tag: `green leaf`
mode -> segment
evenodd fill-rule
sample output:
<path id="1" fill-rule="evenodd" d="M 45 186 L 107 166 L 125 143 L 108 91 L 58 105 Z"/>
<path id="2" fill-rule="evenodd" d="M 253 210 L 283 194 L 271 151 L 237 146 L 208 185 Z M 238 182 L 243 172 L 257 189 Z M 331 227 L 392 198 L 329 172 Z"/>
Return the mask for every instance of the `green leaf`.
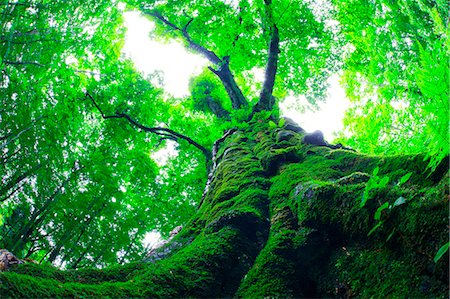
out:
<path id="1" fill-rule="evenodd" d="M 370 236 L 375 230 L 381 226 L 382 226 L 383 222 L 378 222 L 370 231 L 367 235 L 368 236 Z"/>
<path id="2" fill-rule="evenodd" d="M 406 199 L 404 197 L 400 197 L 398 198 L 397 198 L 393 205 L 393 207 L 395 207 L 403 204 L 406 203 Z"/>
<path id="3" fill-rule="evenodd" d="M 278 125 L 279 127 L 283 127 L 286 122 L 287 121 L 283 118 L 282 117 L 279 121 Z"/>
<path id="4" fill-rule="evenodd" d="M 434 262 L 437 263 L 439 259 L 441 259 L 442 256 L 448 251 L 450 244 L 450 242 L 448 242 L 445 244 L 439 249 L 434 258 Z"/>
<path id="5" fill-rule="evenodd" d="M 389 181 L 389 177 L 383 177 L 379 183 L 378 186 L 381 188 L 387 187 L 385 186 L 387 185 Z"/>
<path id="6" fill-rule="evenodd" d="M 377 175 L 379 172 L 379 167 L 377 166 L 373 171 L 372 175 L 374 176 L 378 176 Z"/>
<path id="7" fill-rule="evenodd" d="M 374 219 L 376 220 L 380 220 L 381 216 L 381 212 L 387 208 L 389 207 L 389 202 L 385 202 L 384 204 L 377 209 L 374 215 Z"/>
<path id="8" fill-rule="evenodd" d="M 406 175 L 402 176 L 398 184 L 399 185 L 401 185 L 408 181 L 412 174 L 412 172 L 407 173 Z"/>
<path id="9" fill-rule="evenodd" d="M 360 207 L 360 208 L 364 207 L 367 202 L 367 201 L 369 198 L 369 194 L 367 188 L 367 186 L 361 198 Z"/>
<path id="10" fill-rule="evenodd" d="M 269 121 L 269 126 L 272 130 L 273 129 L 277 127 L 275 123 L 273 121 Z"/>
<path id="11" fill-rule="evenodd" d="M 365 187 L 364 192 L 361 199 L 360 206 L 361 208 L 364 207 L 369 198 L 370 198 L 369 191 L 375 188 L 376 186 L 375 180 L 373 176 L 372 178 L 370 178 L 368 182 L 367 182 Z"/>
<path id="12" fill-rule="evenodd" d="M 395 232 L 395 227 L 389 235 L 387 239 L 386 238 L 386 242 L 390 240 L 394 234 Z"/>

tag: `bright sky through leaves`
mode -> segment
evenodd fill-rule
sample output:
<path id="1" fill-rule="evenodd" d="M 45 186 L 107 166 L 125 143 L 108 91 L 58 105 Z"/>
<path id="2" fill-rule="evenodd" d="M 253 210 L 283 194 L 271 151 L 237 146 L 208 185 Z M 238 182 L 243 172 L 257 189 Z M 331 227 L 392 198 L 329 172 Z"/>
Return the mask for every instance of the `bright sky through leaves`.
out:
<path id="1" fill-rule="evenodd" d="M 168 43 L 161 43 L 151 39 L 149 36 L 151 31 L 155 27 L 153 23 L 143 17 L 137 12 L 125 12 L 125 23 L 127 27 L 126 42 L 123 50 L 126 55 L 132 59 L 138 69 L 146 75 L 152 74 L 156 71 L 161 71 L 163 75 L 163 86 L 166 92 L 176 97 L 182 97 L 189 94 L 188 87 L 190 77 L 194 74 L 198 74 L 207 63 L 207 61 L 201 57 L 187 52 L 183 46 L 179 43 L 172 41 Z M 308 111 L 301 113 L 295 109 L 295 98 L 288 98 L 280 107 L 284 115 L 293 119 L 301 125 L 305 130 L 310 131 L 321 130 L 324 134 L 326 139 L 330 141 L 333 139 L 333 133 L 340 131 L 343 127 L 342 120 L 345 110 L 348 106 L 348 100 L 346 100 L 344 90 L 338 85 L 338 75 L 331 77 L 327 102 L 319 104 L 320 110 L 316 112 Z"/>
<path id="2" fill-rule="evenodd" d="M 173 41 L 166 44 L 160 43 L 150 39 L 149 34 L 154 27 L 153 23 L 141 16 L 136 12 L 125 12 L 125 23 L 127 27 L 126 42 L 123 50 L 133 61 L 136 65 L 138 69 L 146 75 L 152 74 L 156 71 L 162 71 L 164 88 L 167 92 L 176 97 L 182 97 L 188 95 L 188 86 L 190 76 L 200 72 L 207 61 L 198 55 L 188 53 L 181 44 Z"/>

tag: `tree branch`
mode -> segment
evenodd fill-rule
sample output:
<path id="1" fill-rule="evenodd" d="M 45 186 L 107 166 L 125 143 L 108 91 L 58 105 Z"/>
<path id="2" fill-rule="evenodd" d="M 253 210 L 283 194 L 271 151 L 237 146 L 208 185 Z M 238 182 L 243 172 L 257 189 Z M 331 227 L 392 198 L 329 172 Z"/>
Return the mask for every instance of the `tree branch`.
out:
<path id="1" fill-rule="evenodd" d="M 206 102 L 211 111 L 219 118 L 224 118 L 222 119 L 230 120 L 230 113 L 225 109 L 223 107 L 220 102 L 214 99 L 209 95 L 207 95 L 206 98 Z"/>
<path id="2" fill-rule="evenodd" d="M 222 62 L 220 58 L 213 52 L 198 44 L 193 41 L 187 31 L 188 26 L 190 25 L 193 20 L 192 18 L 183 28 L 178 27 L 163 16 L 156 10 L 152 10 L 150 11 L 146 11 L 143 13 L 154 17 L 163 23 L 167 26 L 177 31 L 181 32 L 183 37 L 188 43 L 190 48 L 199 53 L 209 60 L 212 64 L 221 64 Z"/>
<path id="3" fill-rule="evenodd" d="M 265 70 L 265 77 L 262 89 L 260 94 L 260 98 L 255 108 L 259 108 L 261 110 L 271 110 L 274 104 L 273 95 L 272 96 L 274 86 L 278 63 L 279 49 L 279 37 L 278 28 L 274 24 L 272 36 L 269 46 L 268 58 Z"/>
<path id="4" fill-rule="evenodd" d="M 208 67 L 212 72 L 218 76 L 227 92 L 228 95 L 231 100 L 233 109 L 239 109 L 243 107 L 247 107 L 248 103 L 239 87 L 238 86 L 231 71 L 229 67 L 229 57 L 227 56 L 223 58 L 224 63 L 220 66 L 218 70 L 216 70 L 212 67 Z"/>
<path id="5" fill-rule="evenodd" d="M 8 61 L 4 60 L 3 63 L 10 65 L 33 65 L 41 67 L 43 67 L 45 66 L 37 62 L 27 61 L 18 61 L 20 62 L 12 61 Z"/>
<path id="6" fill-rule="evenodd" d="M 278 29 L 276 25 L 273 21 L 273 17 L 270 5 L 271 5 L 271 0 L 265 0 L 266 13 L 270 24 L 271 38 L 269 43 L 268 52 L 268 57 L 265 70 L 265 77 L 260 95 L 259 101 L 254 108 L 254 112 L 265 110 L 272 110 L 274 103 L 273 94 L 272 96 L 278 64 L 279 52 L 280 54 L 279 43 L 280 41 Z"/>
<path id="7" fill-rule="evenodd" d="M 32 6 L 32 4 L 31 3 L 19 2 L 2 2 L 1 4 L 0 2 L 0 6 L 10 6 L 8 5 L 14 6 L 12 5 L 19 6 Z"/>
<path id="8" fill-rule="evenodd" d="M 46 118 L 46 116 L 40 116 L 30 122 L 27 127 L 23 128 L 22 129 L 21 127 L 19 132 L 17 132 L 19 129 L 6 135 L 1 137 L 0 140 L 1 141 L 6 140 L 8 141 L 6 141 L 1 144 L 0 145 L 0 149 L 2 149 L 6 147 L 9 144 L 20 137 L 20 136 L 28 131 L 33 128 L 33 124 L 34 125 L 40 120 L 44 118 Z M 14 136 L 9 140 L 7 140 L 12 136 Z"/>
<path id="9" fill-rule="evenodd" d="M 229 97 L 232 103 L 233 108 L 237 109 L 248 106 L 248 102 L 245 98 L 242 92 L 238 86 L 232 73 L 229 67 L 229 55 L 221 59 L 212 51 L 194 42 L 187 31 L 188 26 L 192 23 L 193 19 L 190 19 L 188 23 L 182 28 L 179 27 L 167 19 L 155 10 L 147 10 L 142 8 L 145 14 L 149 15 L 157 19 L 167 26 L 181 33 L 183 37 L 188 43 L 190 48 L 206 58 L 217 67 L 217 70 L 209 66 L 209 68 L 214 74 L 218 76 L 226 90 Z"/>
<path id="10" fill-rule="evenodd" d="M 18 154 L 21 150 L 20 146 L 19 148 L 15 150 L 12 154 L 8 155 L 5 153 L 0 156 L 0 164 L 3 164 L 10 163 L 8 162 L 16 156 L 17 156 L 17 160 L 22 157 L 26 155 L 24 154 L 18 156 Z"/>
<path id="11" fill-rule="evenodd" d="M 5 201 L 9 196 L 7 196 L 3 197 L 10 189 L 12 189 L 15 185 L 19 185 L 22 181 L 26 179 L 31 175 L 33 174 L 43 166 L 39 164 L 15 177 L 10 179 L 10 181 L 3 186 L 0 191 L 0 195 L 2 196 L 3 198 L 0 201 L 1 202 Z"/>
<path id="12" fill-rule="evenodd" d="M 90 98 L 92 102 L 99 112 L 100 112 L 103 119 L 125 119 L 132 125 L 142 130 L 142 131 L 152 133 L 162 137 L 164 139 L 169 139 L 174 141 L 179 142 L 179 139 L 185 140 L 188 144 L 192 145 L 201 151 L 205 156 L 207 161 L 210 161 L 212 157 L 211 152 L 201 145 L 189 137 L 179 133 L 167 128 L 159 127 L 148 127 L 141 124 L 125 113 L 117 113 L 114 115 L 105 115 L 103 111 L 91 95 L 87 91 L 86 96 Z"/>
<path id="13" fill-rule="evenodd" d="M 243 22 L 242 14 L 243 10 L 241 5 L 240 4 L 238 10 L 240 11 L 238 12 L 239 18 L 239 26 L 242 26 Z M 235 37 L 232 43 L 232 48 L 235 48 L 238 41 L 242 34 L 242 32 L 239 32 Z"/>

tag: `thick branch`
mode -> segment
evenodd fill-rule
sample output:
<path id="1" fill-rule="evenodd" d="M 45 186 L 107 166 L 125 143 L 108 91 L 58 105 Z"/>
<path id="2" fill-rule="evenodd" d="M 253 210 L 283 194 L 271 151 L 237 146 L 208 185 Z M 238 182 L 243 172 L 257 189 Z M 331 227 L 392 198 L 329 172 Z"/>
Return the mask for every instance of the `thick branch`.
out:
<path id="1" fill-rule="evenodd" d="M 225 57 L 221 59 L 212 51 L 194 42 L 187 31 L 187 29 L 193 19 L 191 19 L 182 29 L 167 19 L 155 10 L 151 10 L 151 11 L 143 9 L 146 14 L 154 17 L 169 27 L 181 33 L 183 37 L 188 43 L 190 48 L 203 56 L 216 66 L 217 70 L 211 67 L 208 68 L 219 77 L 226 90 L 229 97 L 232 103 L 233 108 L 237 109 L 248 106 L 248 103 L 239 87 L 238 86 L 232 73 L 229 67 L 229 57 Z"/>
<path id="2" fill-rule="evenodd" d="M 179 133 L 167 128 L 159 127 L 148 127 L 141 124 L 132 118 L 132 117 L 125 113 L 117 113 L 114 115 L 105 115 L 103 111 L 95 101 L 93 97 L 88 93 L 85 95 L 90 98 L 94 105 L 98 110 L 100 112 L 103 119 L 121 119 L 121 118 L 125 119 L 132 125 L 144 131 L 145 132 L 149 132 L 160 136 L 165 139 L 170 139 L 178 142 L 180 138 L 188 142 L 188 144 L 192 145 L 201 151 L 206 157 L 207 161 L 211 160 L 211 155 L 210 151 L 189 137 Z"/>
<path id="3" fill-rule="evenodd" d="M 177 31 L 180 31 L 185 39 L 188 43 L 190 48 L 199 53 L 209 60 L 212 64 L 221 64 L 222 62 L 220 58 L 213 52 L 198 44 L 193 41 L 187 31 L 187 28 L 192 21 L 192 18 L 184 28 L 180 28 L 160 14 L 158 11 L 153 10 L 151 11 L 146 11 L 145 13 L 156 18 L 162 22 L 167 26 Z"/>
<path id="4" fill-rule="evenodd" d="M 215 115 L 219 118 L 222 118 L 228 120 L 230 119 L 230 113 L 225 109 L 223 107 L 220 102 L 214 99 L 209 95 L 207 95 L 206 100 L 208 107 L 210 108 L 214 115 Z"/>
<path id="5" fill-rule="evenodd" d="M 267 17 L 270 23 L 271 37 L 269 44 L 268 51 L 268 57 L 265 70 L 265 77 L 262 89 L 260 94 L 260 98 L 258 102 L 254 108 L 254 111 L 268 110 L 272 109 L 274 104 L 273 95 L 272 95 L 274 86 L 278 63 L 279 53 L 280 53 L 279 44 L 280 41 L 279 36 L 279 32 L 277 27 L 275 23 L 273 23 L 273 18 L 270 6 L 272 2 L 269 0 L 265 0 Z"/>
<path id="6" fill-rule="evenodd" d="M 274 86 L 277 69 L 279 52 L 279 37 L 278 28 L 274 24 L 272 36 L 269 46 L 268 58 L 265 71 L 265 77 L 262 89 L 260 94 L 260 98 L 255 108 L 259 110 L 271 110 L 274 104 L 273 95 L 272 96 Z"/>
<path id="7" fill-rule="evenodd" d="M 232 107 L 235 109 L 239 109 L 248 106 L 248 103 L 239 87 L 238 86 L 231 71 L 229 67 L 229 62 L 227 57 L 224 57 L 224 63 L 220 66 L 218 70 L 216 70 L 211 67 L 208 68 L 219 77 L 230 98 L 232 102 Z"/>

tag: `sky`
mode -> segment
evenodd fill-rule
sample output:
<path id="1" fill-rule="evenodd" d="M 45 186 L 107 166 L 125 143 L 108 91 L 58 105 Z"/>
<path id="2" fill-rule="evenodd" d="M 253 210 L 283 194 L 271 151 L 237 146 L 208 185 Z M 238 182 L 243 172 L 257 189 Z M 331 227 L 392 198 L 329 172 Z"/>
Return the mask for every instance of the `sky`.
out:
<path id="1" fill-rule="evenodd" d="M 139 12 L 124 12 L 125 24 L 127 28 L 126 39 L 123 51 L 127 56 L 131 58 L 138 70 L 142 71 L 145 75 L 149 75 L 157 71 L 162 71 L 164 74 L 164 88 L 167 92 L 176 97 L 182 97 L 188 94 L 188 86 L 190 76 L 200 73 L 205 65 L 207 65 L 207 60 L 198 55 L 190 53 L 179 43 L 175 42 L 163 43 L 152 40 L 149 36 L 155 25 L 147 19 L 141 16 Z"/>
<path id="2" fill-rule="evenodd" d="M 153 23 L 144 17 L 140 16 L 139 12 L 124 12 L 125 22 L 127 29 L 126 39 L 123 51 L 127 57 L 130 57 L 135 64 L 138 70 L 143 72 L 147 76 L 159 70 L 163 75 L 163 86 L 166 92 L 176 97 L 182 97 L 189 94 L 188 87 L 190 76 L 200 73 L 204 66 L 208 65 L 208 61 L 200 56 L 188 52 L 181 44 L 174 41 L 166 43 L 162 43 L 151 39 L 149 36 L 154 27 Z M 291 118 L 295 121 L 308 132 L 319 130 L 323 131 L 326 141 L 332 141 L 335 132 L 339 131 L 343 128 L 342 119 L 349 102 L 345 97 L 345 92 L 339 85 L 337 75 L 333 75 L 330 79 L 330 87 L 328 91 L 328 98 L 326 102 L 319 105 L 320 109 L 316 112 L 308 111 L 302 113 L 292 108 L 293 104 L 300 99 L 290 98 L 286 99 L 280 106 L 281 111 L 284 116 Z"/>

